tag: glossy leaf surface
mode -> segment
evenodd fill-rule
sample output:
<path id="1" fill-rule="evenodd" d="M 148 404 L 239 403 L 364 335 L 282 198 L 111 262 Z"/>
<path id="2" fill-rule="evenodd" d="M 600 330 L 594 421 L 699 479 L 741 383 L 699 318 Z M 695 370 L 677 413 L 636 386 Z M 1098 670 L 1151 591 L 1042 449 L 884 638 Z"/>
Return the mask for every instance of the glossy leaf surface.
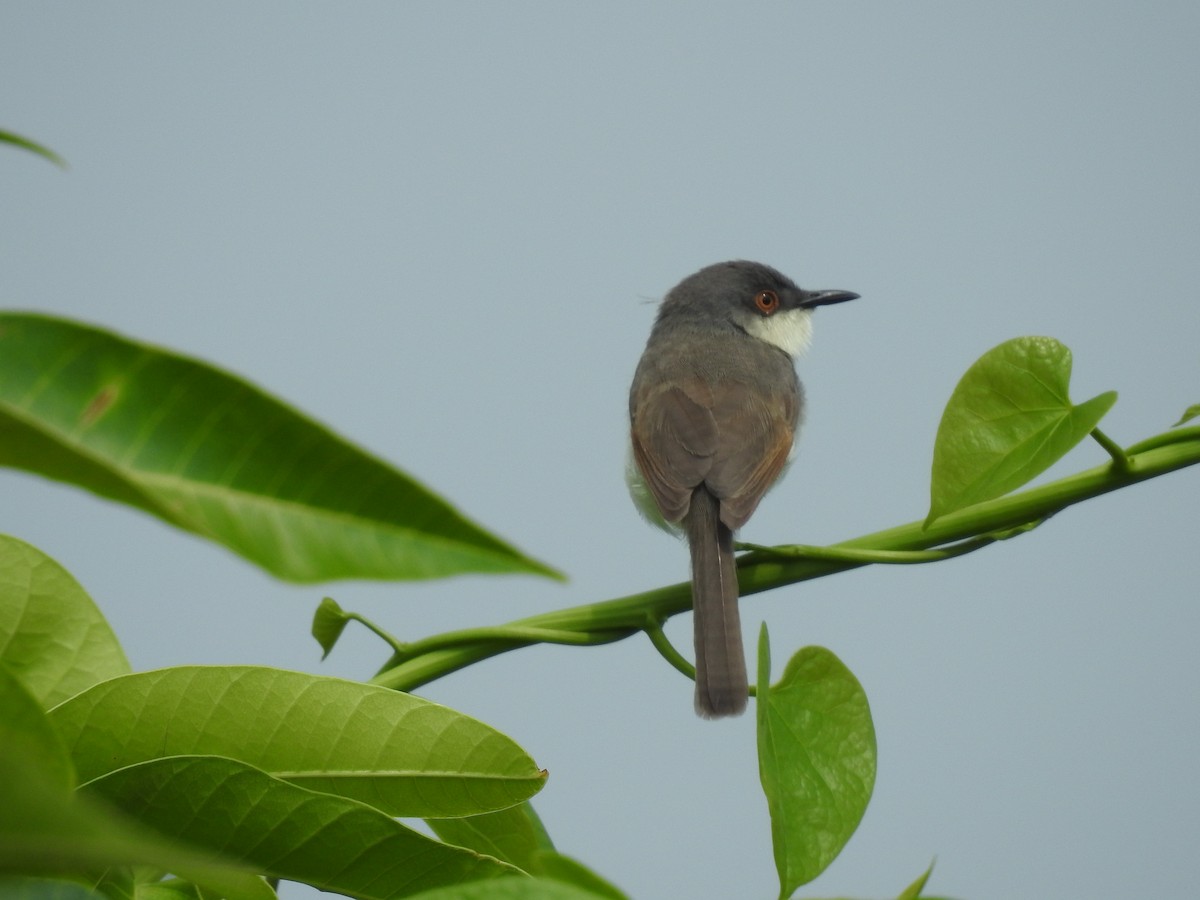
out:
<path id="1" fill-rule="evenodd" d="M 1042 473 L 1087 436 L 1116 401 L 1116 392 L 1107 392 L 1075 406 L 1067 395 L 1072 365 L 1071 351 L 1054 339 L 1042 337 L 1021 337 L 1006 342 L 985 353 L 963 375 L 945 408 L 937 434 L 933 457 L 929 522 L 945 514 L 1009 493 Z"/>
<path id="2" fill-rule="evenodd" d="M 209 852 L 170 842 L 104 805 L 79 797 L 58 784 L 38 762 L 8 744 L 0 743 L 0 873 L 77 876 L 103 872 L 115 866 L 142 864 L 173 872 L 231 900 L 273 900 L 275 894 L 261 877 L 242 870 Z"/>
<path id="3" fill-rule="evenodd" d="M 610 900 L 624 900 L 625 894 L 580 862 L 556 851 L 532 805 L 524 803 L 507 809 L 482 815 L 449 819 L 426 819 L 427 823 L 443 841 L 501 859 L 533 875 L 568 883 Z"/>
<path id="4" fill-rule="evenodd" d="M 422 580 L 467 572 L 555 574 L 473 523 L 422 485 L 245 381 L 209 365 L 76 322 L 34 314 L 0 313 L 0 463 L 80 486 L 102 496 L 140 508 L 175 525 L 223 545 L 281 578 L 303 582 L 353 578 Z"/>
<path id="5" fill-rule="evenodd" d="M 49 723 L 42 707 L 19 679 L 4 665 L 0 663 L 0 744 L 19 757 L 36 761 L 47 784 L 67 792 L 74 787 L 74 771 L 68 754 L 58 734 Z M 0 785 L 0 802 L 3 802 L 3 787 Z"/>
<path id="6" fill-rule="evenodd" d="M 501 733 L 461 713 L 409 695 L 366 684 L 273 669 L 253 667 L 180 667 L 126 676 L 103 683 L 53 709 L 50 716 L 72 755 L 81 784 L 119 768 L 160 757 L 209 754 L 244 761 L 274 776 L 311 789 L 357 799 L 395 816 L 451 816 L 476 814 L 520 803 L 541 788 L 546 776 L 520 747 Z"/>
<path id="7" fill-rule="evenodd" d="M 767 798 L 775 859 L 780 881 L 780 898 L 789 897 L 798 887 L 815 879 L 836 857 L 860 823 L 873 790 L 876 768 L 875 735 L 866 696 L 855 676 L 829 651 L 820 647 L 804 647 L 789 661 L 778 684 L 769 685 L 770 659 L 765 626 L 760 637 L 757 706 L 757 719 L 760 777 Z"/>
<path id="8" fill-rule="evenodd" d="M 496 860 L 441 843 L 409 829 L 386 814 L 357 801 L 311 791 L 273 777 L 255 767 L 234 760 L 207 756 L 179 756 L 153 760 L 117 770 L 85 786 L 86 794 L 97 796 L 164 835 L 215 852 L 273 876 L 306 883 L 325 890 L 371 900 L 406 896 L 438 886 L 518 874 L 516 870 Z"/>
<path id="9" fill-rule="evenodd" d="M 129 663 L 110 626 L 86 592 L 57 562 L 23 541 L 0 534 L 0 659 L 26 686 L 43 706 L 49 707 L 105 679 L 130 672 Z"/>

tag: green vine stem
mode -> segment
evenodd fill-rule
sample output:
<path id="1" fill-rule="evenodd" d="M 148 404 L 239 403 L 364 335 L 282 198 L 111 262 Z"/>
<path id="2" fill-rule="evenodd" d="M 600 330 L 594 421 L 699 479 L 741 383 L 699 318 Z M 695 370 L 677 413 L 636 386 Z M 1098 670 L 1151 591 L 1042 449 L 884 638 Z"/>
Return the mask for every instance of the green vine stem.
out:
<path id="1" fill-rule="evenodd" d="M 668 663 L 690 679 L 694 680 L 696 675 L 695 666 L 687 660 L 670 642 L 663 631 L 661 623 L 656 622 L 645 627 L 646 633 L 653 645 Z"/>
<path id="2" fill-rule="evenodd" d="M 735 545 L 737 550 L 752 551 L 764 558 L 824 560 L 828 561 L 869 564 L 920 564 L 945 560 L 973 552 L 1000 540 L 1005 540 L 1030 530 L 1045 520 L 1039 519 L 1019 527 L 986 534 L 930 550 L 901 550 L 855 549 L 840 545 L 831 546 L 791 545 L 768 546 L 739 542 Z"/>
<path id="3" fill-rule="evenodd" d="M 833 551 L 834 558 L 775 549 L 755 550 L 738 558 L 739 583 L 742 597 L 883 561 L 869 560 L 870 554 L 924 551 L 948 545 L 968 546 L 1017 533 L 1072 505 L 1103 494 L 1200 463 L 1200 426 L 1158 434 L 1121 452 L 1128 466 L 1106 464 L 1051 482 L 939 517 L 926 527 L 920 520 L 817 549 Z M 619 598 L 538 615 L 491 629 L 476 629 L 452 635 L 442 635 L 409 644 L 372 682 L 399 690 L 411 690 L 484 659 L 539 642 L 551 636 L 559 643 L 567 633 L 579 635 L 581 644 L 609 643 L 649 629 L 647 623 L 660 623 L 669 617 L 691 609 L 690 585 L 680 583 Z M 841 553 L 837 551 L 870 551 L 866 556 Z"/>
<path id="4" fill-rule="evenodd" d="M 353 612 L 344 612 L 347 621 L 356 621 L 387 643 L 393 649 L 393 659 L 398 658 L 408 650 L 408 645 L 400 641 L 384 629 L 363 615 Z"/>
<path id="5" fill-rule="evenodd" d="M 1115 442 L 1102 431 L 1098 428 L 1094 428 L 1090 433 L 1093 439 L 1098 443 L 1109 453 L 1113 460 L 1114 465 L 1119 469 L 1124 470 L 1128 468 L 1129 464 L 1129 460 L 1124 450 Z"/>

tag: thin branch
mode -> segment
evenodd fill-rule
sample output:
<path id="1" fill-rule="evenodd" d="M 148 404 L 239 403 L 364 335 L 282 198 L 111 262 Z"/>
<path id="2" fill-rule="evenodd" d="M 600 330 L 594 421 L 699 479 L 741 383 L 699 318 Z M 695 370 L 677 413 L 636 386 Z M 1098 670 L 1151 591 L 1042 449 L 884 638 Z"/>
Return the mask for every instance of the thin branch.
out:
<path id="1" fill-rule="evenodd" d="M 670 643 L 663 630 L 660 621 L 650 625 L 646 626 L 644 630 L 654 647 L 667 662 L 694 682 L 696 675 L 695 667 Z"/>
<path id="2" fill-rule="evenodd" d="M 345 612 L 344 615 L 347 621 L 357 621 L 384 641 L 392 648 L 395 658 L 402 658 L 410 646 L 400 641 L 384 629 L 363 615 L 353 612 Z"/>
<path id="3" fill-rule="evenodd" d="M 398 650 L 396 655 L 398 660 L 407 660 L 429 653 L 460 645 L 476 643 L 512 643 L 518 645 L 541 643 L 572 645 L 593 645 L 607 643 L 629 636 L 632 632 L 626 629 L 610 634 L 599 631 L 553 629 L 512 623 L 508 625 L 480 627 L 445 633 L 409 643 Z"/>
<path id="4" fill-rule="evenodd" d="M 737 549 L 754 552 L 754 560 L 770 558 L 795 559 L 804 559 L 867 564 L 906 565 L 936 562 L 968 554 L 1000 540 L 1005 540 L 1030 530 L 1040 524 L 1045 518 L 1040 518 L 1023 526 L 978 536 L 931 550 L 895 550 L 855 549 L 837 546 L 793 545 L 768 546 L 742 542 L 736 544 Z"/>
<path id="5" fill-rule="evenodd" d="M 921 520 L 821 548 L 821 554 L 788 555 L 755 550 L 737 560 L 740 592 L 745 596 L 883 561 L 878 555 L 969 546 L 972 542 L 1011 536 L 1070 506 L 1093 497 L 1200 463 L 1200 428 L 1186 428 L 1153 437 L 1125 450 L 1129 465 L 1124 469 L 1108 464 L 942 516 L 926 527 Z M 547 613 L 514 622 L 499 631 L 481 628 L 487 639 L 446 643 L 444 635 L 419 642 L 432 649 L 412 657 L 412 644 L 406 648 L 407 659 L 377 674 L 374 683 L 406 691 L 492 656 L 538 642 L 536 630 L 588 635 L 587 643 L 609 643 L 647 629 L 647 622 L 659 622 L 691 608 L 691 591 L 686 582 L 610 600 Z M 495 639 L 499 632 L 509 636 L 505 639 Z"/>
<path id="6" fill-rule="evenodd" d="M 1187 428 L 1178 429 L 1158 434 L 1137 443 L 1126 450 L 1127 455 L 1132 456 L 1156 448 L 1179 443 L 1187 443 L 1200 440 L 1200 425 Z"/>

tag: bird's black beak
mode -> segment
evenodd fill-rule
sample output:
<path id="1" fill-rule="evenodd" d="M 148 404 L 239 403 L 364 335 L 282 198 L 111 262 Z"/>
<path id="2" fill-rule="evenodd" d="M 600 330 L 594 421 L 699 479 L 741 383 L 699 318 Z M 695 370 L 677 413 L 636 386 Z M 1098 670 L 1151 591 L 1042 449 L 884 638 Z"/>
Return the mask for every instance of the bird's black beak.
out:
<path id="1" fill-rule="evenodd" d="M 799 304 L 801 308 L 811 309 L 823 305 L 829 305 L 858 299 L 860 295 L 850 291 L 831 289 L 833 290 L 806 291 L 806 298 Z"/>

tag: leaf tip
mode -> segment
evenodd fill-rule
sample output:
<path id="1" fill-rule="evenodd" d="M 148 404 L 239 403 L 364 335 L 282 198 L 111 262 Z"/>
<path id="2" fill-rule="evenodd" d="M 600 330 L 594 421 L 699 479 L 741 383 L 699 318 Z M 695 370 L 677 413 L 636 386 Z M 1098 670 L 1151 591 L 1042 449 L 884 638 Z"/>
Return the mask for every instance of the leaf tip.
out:
<path id="1" fill-rule="evenodd" d="M 769 691 L 770 667 L 770 653 L 768 628 L 765 620 L 760 628 L 757 651 L 756 694 L 757 701 L 760 706 L 765 702 Z"/>
<path id="2" fill-rule="evenodd" d="M 1195 418 L 1200 416 L 1200 404 L 1193 404 L 1185 410 L 1181 417 L 1171 427 L 1178 427 Z"/>
<path id="3" fill-rule="evenodd" d="M 919 900 L 921 892 L 923 891 L 933 871 L 937 861 L 935 855 L 925 872 L 921 875 L 900 894 L 897 900 Z"/>

